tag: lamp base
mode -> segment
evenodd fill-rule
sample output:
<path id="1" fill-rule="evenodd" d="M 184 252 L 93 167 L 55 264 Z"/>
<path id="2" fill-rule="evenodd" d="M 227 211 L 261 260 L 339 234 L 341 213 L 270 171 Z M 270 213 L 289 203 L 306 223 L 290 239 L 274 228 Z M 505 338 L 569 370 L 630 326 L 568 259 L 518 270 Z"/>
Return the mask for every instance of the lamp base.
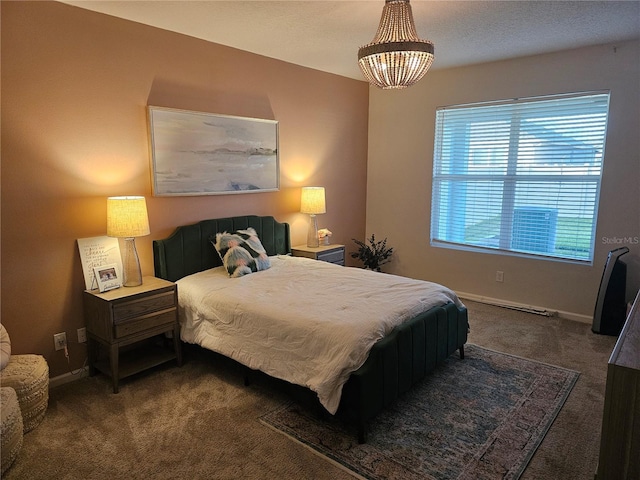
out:
<path id="1" fill-rule="evenodd" d="M 311 214 L 307 239 L 307 247 L 317 248 L 319 245 L 318 229 L 317 222 L 317 218 L 315 214 Z"/>
<path id="2" fill-rule="evenodd" d="M 130 287 L 142 285 L 142 277 L 140 265 L 135 243 L 135 238 L 125 238 L 123 257 L 123 286 Z"/>

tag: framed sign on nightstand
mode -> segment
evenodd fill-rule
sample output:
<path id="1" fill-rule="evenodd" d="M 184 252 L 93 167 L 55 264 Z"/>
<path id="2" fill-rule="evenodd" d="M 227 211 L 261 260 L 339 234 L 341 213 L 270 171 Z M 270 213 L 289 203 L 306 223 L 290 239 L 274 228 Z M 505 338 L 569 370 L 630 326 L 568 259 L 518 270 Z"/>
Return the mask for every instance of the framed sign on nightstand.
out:
<path id="1" fill-rule="evenodd" d="M 116 271 L 119 275 L 122 270 L 122 263 L 118 238 L 103 236 L 98 237 L 84 238 L 77 239 L 78 248 L 82 264 L 83 273 L 85 280 L 85 286 L 86 290 L 94 290 L 99 288 L 98 279 L 95 273 L 95 267 L 101 267 L 107 265 L 116 265 Z"/>

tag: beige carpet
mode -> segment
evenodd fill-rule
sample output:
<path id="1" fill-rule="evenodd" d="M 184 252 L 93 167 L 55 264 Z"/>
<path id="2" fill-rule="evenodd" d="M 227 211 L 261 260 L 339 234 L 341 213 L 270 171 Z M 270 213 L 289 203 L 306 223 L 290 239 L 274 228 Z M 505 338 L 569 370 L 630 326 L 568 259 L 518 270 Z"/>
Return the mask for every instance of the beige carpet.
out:
<path id="1" fill-rule="evenodd" d="M 52 390 L 47 414 L 42 424 L 25 436 L 23 447 L 17 460 L 3 478 L 11 479 L 275 479 L 344 479 L 353 477 L 297 443 L 261 424 L 257 418 L 288 401 L 289 397 L 276 383 L 259 375 L 249 387 L 243 386 L 243 371 L 231 362 L 199 349 L 187 348 L 185 364 L 181 369 L 170 365 L 122 381 L 119 395 L 112 394 L 109 379 L 103 376 L 82 379 Z M 592 479 L 596 469 L 607 362 L 616 338 L 592 334 L 589 325 L 553 318 L 547 318 L 466 301 L 469 308 L 471 327 L 470 342 L 492 349 L 541 361 L 579 371 L 581 375 L 563 408 L 521 478 L 526 479 Z"/>

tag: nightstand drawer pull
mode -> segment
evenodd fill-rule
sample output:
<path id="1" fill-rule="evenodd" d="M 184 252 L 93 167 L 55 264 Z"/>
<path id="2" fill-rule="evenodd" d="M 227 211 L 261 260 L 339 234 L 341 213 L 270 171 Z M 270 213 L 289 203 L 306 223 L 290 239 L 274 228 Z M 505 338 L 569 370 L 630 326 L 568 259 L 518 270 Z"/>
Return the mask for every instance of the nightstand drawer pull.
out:
<path id="1" fill-rule="evenodd" d="M 164 324 L 176 323 L 176 309 L 173 308 L 157 314 L 149 315 L 127 322 L 114 325 L 114 337 L 119 338 L 146 330 L 150 328 L 160 326 Z"/>
<path id="2" fill-rule="evenodd" d="M 120 323 L 130 318 L 138 316 L 141 314 L 167 309 L 175 306 L 175 301 L 174 292 L 173 291 L 150 296 L 148 296 L 138 300 L 129 301 L 114 305 L 113 309 L 114 315 L 114 323 Z"/>

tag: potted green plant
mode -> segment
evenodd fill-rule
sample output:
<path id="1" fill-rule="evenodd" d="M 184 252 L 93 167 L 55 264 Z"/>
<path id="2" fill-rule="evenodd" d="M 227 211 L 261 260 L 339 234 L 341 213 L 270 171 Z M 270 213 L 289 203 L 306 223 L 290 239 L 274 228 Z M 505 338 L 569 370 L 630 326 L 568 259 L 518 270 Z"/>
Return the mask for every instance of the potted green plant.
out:
<path id="1" fill-rule="evenodd" d="M 359 247 L 357 252 L 352 252 L 350 256 L 363 262 L 365 268 L 371 270 L 379 272 L 382 265 L 390 261 L 390 258 L 393 252 L 393 248 L 387 248 L 387 238 L 381 241 L 376 241 L 373 233 L 370 238 L 367 239 L 368 244 L 356 239 L 352 239 Z"/>

